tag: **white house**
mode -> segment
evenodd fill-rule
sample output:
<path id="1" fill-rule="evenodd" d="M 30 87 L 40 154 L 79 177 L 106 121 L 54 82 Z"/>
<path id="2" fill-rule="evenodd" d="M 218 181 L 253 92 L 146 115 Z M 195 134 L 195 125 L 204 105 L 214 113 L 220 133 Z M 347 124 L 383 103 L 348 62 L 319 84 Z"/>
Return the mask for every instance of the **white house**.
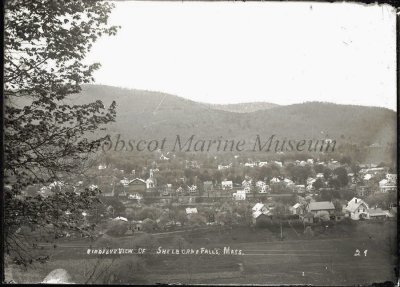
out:
<path id="1" fill-rule="evenodd" d="M 104 164 L 100 164 L 98 167 L 99 170 L 103 170 L 107 168 L 108 167 Z"/>
<path id="2" fill-rule="evenodd" d="M 220 165 L 222 164 L 218 165 L 218 170 L 228 169 L 232 167 L 232 163 L 228 164 L 230 165 Z"/>
<path id="3" fill-rule="evenodd" d="M 305 193 L 306 189 L 305 185 L 295 185 L 294 187 L 293 185 L 293 190 L 294 192 L 302 194 Z"/>
<path id="4" fill-rule="evenodd" d="M 252 184 L 252 180 L 250 179 L 246 179 L 242 181 L 242 187 L 244 188 L 248 187 L 250 188 Z"/>
<path id="5" fill-rule="evenodd" d="M 294 182 L 291 180 L 287 178 L 286 177 L 283 181 L 284 184 L 289 187 L 294 185 Z"/>
<path id="6" fill-rule="evenodd" d="M 390 181 L 388 179 L 384 179 L 379 182 L 379 189 L 381 193 L 386 193 L 392 191 L 396 191 L 397 189 L 397 184 Z"/>
<path id="7" fill-rule="evenodd" d="M 363 218 L 367 219 L 369 216 L 368 210 L 369 208 L 367 203 L 366 203 L 361 199 L 354 197 L 353 199 L 348 202 L 344 209 L 344 211 L 350 215 L 351 219 L 356 220 Z"/>
<path id="8" fill-rule="evenodd" d="M 185 210 L 187 215 L 192 214 L 197 214 L 198 212 L 197 208 L 186 208 Z"/>
<path id="9" fill-rule="evenodd" d="M 300 161 L 299 166 L 305 167 L 304 166 L 308 163 L 305 161 Z"/>
<path id="10" fill-rule="evenodd" d="M 260 203 L 258 203 L 253 206 L 252 211 L 253 222 L 261 215 L 270 215 L 270 211 L 268 209 L 265 205 L 266 204 Z"/>
<path id="11" fill-rule="evenodd" d="M 379 189 L 381 193 L 386 193 L 392 191 L 396 191 L 397 189 L 397 174 L 387 174 L 385 179 L 382 179 L 379 183 Z"/>
<path id="12" fill-rule="evenodd" d="M 251 192 L 251 187 L 250 186 L 246 186 L 246 188 L 245 186 L 243 190 L 246 192 L 244 193 L 248 193 L 247 194 Z"/>
<path id="13" fill-rule="evenodd" d="M 314 178 L 311 177 L 307 178 L 307 185 L 311 185 L 317 180 Z"/>
<path id="14" fill-rule="evenodd" d="M 121 221 L 128 222 L 128 219 L 124 217 L 119 216 L 113 219 L 115 221 Z"/>
<path id="15" fill-rule="evenodd" d="M 386 174 L 386 177 L 389 181 L 394 183 L 397 182 L 397 174 Z"/>
<path id="16" fill-rule="evenodd" d="M 277 184 L 281 182 L 279 178 L 275 177 L 270 180 L 270 184 Z"/>
<path id="17" fill-rule="evenodd" d="M 130 194 L 128 195 L 128 199 L 134 199 L 139 200 L 143 199 L 143 196 L 142 195 L 138 193 L 133 193 L 135 194 Z"/>
<path id="18" fill-rule="evenodd" d="M 300 203 L 296 203 L 296 204 L 291 207 L 290 206 L 290 210 L 294 216 L 296 214 L 300 215 L 304 213 L 303 210 L 302 205 Z"/>
<path id="19" fill-rule="evenodd" d="M 193 186 L 189 186 L 188 189 L 189 193 L 196 193 L 197 191 L 198 190 L 196 185 L 191 185 Z"/>
<path id="20" fill-rule="evenodd" d="M 120 183 L 125 186 L 128 186 L 130 182 L 131 181 L 126 178 L 125 178 L 121 180 L 120 179 Z"/>
<path id="21" fill-rule="evenodd" d="M 261 167 L 269 165 L 268 164 L 268 162 L 259 162 L 258 166 Z"/>
<path id="22" fill-rule="evenodd" d="M 244 166 L 247 167 L 251 167 L 252 168 L 257 166 L 257 164 L 253 162 L 249 163 L 245 163 Z"/>
<path id="23" fill-rule="evenodd" d="M 223 190 L 228 190 L 233 188 L 233 182 L 231 181 L 222 181 L 221 184 Z"/>
<path id="24" fill-rule="evenodd" d="M 180 188 L 179 186 L 176 190 L 176 193 L 180 194 L 184 193 L 185 190 L 180 186 Z"/>
<path id="25" fill-rule="evenodd" d="M 232 194 L 234 195 L 233 196 L 234 200 L 245 200 L 246 198 L 246 191 L 244 190 L 237 190 L 237 192 Z"/>
<path id="26" fill-rule="evenodd" d="M 260 180 L 261 181 L 257 181 L 256 183 L 256 186 L 258 189 L 260 193 L 267 193 L 269 190 L 269 188 L 268 184 L 267 186 L 265 182 Z"/>
<path id="27" fill-rule="evenodd" d="M 364 181 L 368 181 L 372 179 L 373 177 L 373 175 L 368 173 L 364 175 L 363 179 Z"/>
<path id="28" fill-rule="evenodd" d="M 166 160 L 166 161 L 170 159 L 171 158 L 169 158 L 165 156 L 163 155 L 165 154 L 161 154 L 160 159 L 161 160 Z"/>

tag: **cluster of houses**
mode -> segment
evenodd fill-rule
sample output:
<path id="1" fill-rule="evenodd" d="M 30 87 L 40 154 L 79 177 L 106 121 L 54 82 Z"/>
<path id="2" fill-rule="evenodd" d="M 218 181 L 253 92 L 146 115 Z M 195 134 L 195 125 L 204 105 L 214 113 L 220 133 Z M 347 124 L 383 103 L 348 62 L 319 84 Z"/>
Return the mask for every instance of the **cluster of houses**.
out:
<path id="1" fill-rule="evenodd" d="M 234 182 L 231 180 L 224 179 L 219 182 L 206 181 L 188 185 L 184 178 L 178 179 L 174 183 L 158 184 L 157 180 L 155 176 L 159 170 L 153 167 L 147 179 L 135 177 L 135 170 L 128 177 L 122 178 L 100 176 L 102 182 L 101 189 L 104 196 L 120 196 L 132 199 L 139 200 L 148 194 L 153 194 L 157 193 L 161 196 L 184 195 L 197 196 L 203 193 L 209 194 L 218 193 L 231 196 L 232 199 L 239 201 L 247 200 L 249 194 L 292 193 L 303 196 L 309 194 L 313 194 L 318 192 L 315 187 L 318 180 L 323 185 L 318 189 L 333 189 L 328 184 L 329 179 L 321 172 L 309 177 L 304 181 L 298 183 L 286 176 L 277 176 L 262 180 L 256 180 L 246 175 L 242 182 Z M 348 178 L 348 184 L 345 189 L 353 190 L 358 197 L 363 198 L 372 193 L 385 193 L 397 191 L 397 174 L 389 173 L 387 167 L 379 167 L 373 164 L 360 165 L 361 170 L 355 175 L 347 165 L 346 167 Z M 316 161 L 313 159 L 290 161 L 289 163 L 298 166 L 310 166 L 321 165 L 332 170 L 338 167 L 344 167 L 338 161 L 332 160 L 325 162 Z M 280 167 L 285 166 L 288 162 L 283 163 L 278 161 L 254 161 L 250 160 L 239 164 L 245 168 L 258 168 L 266 166 L 273 165 Z M 40 192 L 44 194 L 55 188 L 62 188 L 65 183 L 59 182 L 55 182 L 49 185 L 40 187 Z M 184 168 L 198 169 L 201 165 L 195 160 L 184 160 Z M 224 165 L 218 164 L 218 170 L 230 168 L 234 165 L 230 163 Z M 106 170 L 111 168 L 105 164 L 100 164 L 97 170 Z M 175 156 L 168 154 L 164 155 L 160 151 L 160 160 Z M 84 184 L 81 180 L 73 186 L 78 189 Z M 121 174 L 125 171 L 118 170 Z"/>
<path id="2" fill-rule="evenodd" d="M 235 183 L 231 180 L 224 179 L 219 183 L 209 181 L 205 181 L 199 184 L 186 185 L 184 177 L 178 187 L 175 181 L 174 188 L 171 183 L 158 185 L 154 174 L 159 169 L 151 169 L 149 178 L 145 179 L 137 178 L 129 179 L 125 178 L 117 182 L 113 181 L 109 190 L 105 192 L 105 196 L 113 196 L 117 194 L 120 196 L 125 196 L 131 199 L 142 199 L 144 194 L 151 192 L 158 192 L 161 196 L 182 195 L 199 195 L 200 191 L 208 193 L 219 190 L 229 192 L 234 200 L 245 200 L 249 193 L 257 193 L 261 194 L 276 193 L 282 192 L 283 193 L 292 192 L 300 195 L 311 194 L 317 192 L 315 185 L 318 180 L 322 185 L 321 189 L 333 189 L 328 184 L 328 178 L 321 172 L 309 177 L 303 182 L 295 182 L 290 178 L 282 176 L 276 176 L 272 178 L 257 181 L 247 176 L 241 183 Z M 385 193 L 392 192 L 397 190 L 397 174 L 389 173 L 387 168 L 370 164 L 368 165 L 360 165 L 361 169 L 356 175 L 346 166 L 349 184 L 345 188 L 355 191 L 358 197 L 364 198 L 371 193 Z M 322 165 L 332 170 L 342 166 L 338 161 L 332 160 L 325 162 L 314 161 L 313 159 L 291 161 L 289 162 L 297 166 L 313 166 L 317 164 Z M 239 164 L 245 168 L 263 167 L 271 164 L 280 167 L 284 166 L 283 162 L 275 161 L 268 162 L 264 161 L 251 161 Z M 185 168 L 197 169 L 201 166 L 194 160 L 185 160 Z M 227 169 L 232 167 L 232 162 L 226 165 L 218 164 L 218 170 Z M 97 168 L 102 169 L 107 167 L 102 164 Z"/>
<path id="3" fill-rule="evenodd" d="M 370 220 L 394 218 L 397 213 L 397 207 L 393 207 L 389 210 L 384 210 L 376 207 L 372 208 L 362 199 L 355 197 L 342 206 L 335 206 L 331 201 L 309 201 L 311 202 L 305 201 L 299 202 L 289 208 L 291 215 L 297 215 L 299 219 L 306 223 L 312 223 L 318 220 L 324 220 L 322 221 L 331 220 L 340 221 L 346 218 L 353 220 Z M 270 218 L 274 216 L 274 207 L 268 206 L 268 204 L 260 203 L 256 203 L 252 209 L 253 222 L 263 218 Z"/>

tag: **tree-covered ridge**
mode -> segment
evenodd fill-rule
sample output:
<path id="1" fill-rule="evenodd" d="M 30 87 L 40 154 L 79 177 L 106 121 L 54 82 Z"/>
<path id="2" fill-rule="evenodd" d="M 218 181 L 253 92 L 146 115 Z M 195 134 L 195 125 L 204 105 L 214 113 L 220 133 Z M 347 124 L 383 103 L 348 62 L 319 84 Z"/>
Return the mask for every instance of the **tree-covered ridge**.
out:
<path id="1" fill-rule="evenodd" d="M 159 137 L 181 135 L 194 135 L 205 138 L 213 138 L 218 137 L 240 139 L 253 139 L 257 134 L 264 135 L 274 134 L 281 138 L 306 139 L 312 138 L 319 139 L 331 138 L 341 142 L 356 144 L 364 143 L 370 145 L 376 143 L 384 145 L 388 143 L 395 143 L 396 127 L 396 115 L 394 111 L 385 108 L 345 105 L 339 105 L 330 103 L 310 102 L 285 106 L 280 106 L 266 110 L 261 110 L 249 113 L 234 113 L 210 108 L 210 105 L 196 102 L 179 97 L 164 93 L 138 90 L 132 90 L 100 85 L 86 85 L 82 92 L 82 97 L 78 100 L 87 101 L 95 99 L 101 99 L 105 101 L 117 100 L 118 104 L 116 121 L 113 125 L 113 131 L 123 133 L 125 138 L 133 138 Z"/>

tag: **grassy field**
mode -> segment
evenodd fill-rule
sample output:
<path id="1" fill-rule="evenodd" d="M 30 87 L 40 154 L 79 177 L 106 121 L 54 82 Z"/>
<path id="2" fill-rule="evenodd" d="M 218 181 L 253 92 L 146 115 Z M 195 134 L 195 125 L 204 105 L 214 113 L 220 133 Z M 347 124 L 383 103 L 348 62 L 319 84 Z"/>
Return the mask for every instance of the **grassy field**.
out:
<path id="1" fill-rule="evenodd" d="M 167 233 L 150 236 L 145 234 L 112 240 L 116 247 L 126 247 L 145 246 L 150 249 L 146 255 L 90 256 L 84 254 L 89 246 L 102 246 L 93 242 L 78 241 L 60 244 L 57 248 L 46 246 L 43 251 L 51 252 L 52 256 L 50 262 L 27 271 L 17 268 L 12 269 L 14 280 L 18 282 L 39 282 L 54 268 L 65 268 L 73 277 L 76 282 L 85 282 L 94 273 L 89 282 L 107 271 L 115 282 L 122 283 L 152 284 L 159 283 L 208 284 L 298 284 L 329 285 L 369 285 L 375 282 L 395 281 L 396 262 L 396 222 L 384 223 L 360 223 L 353 227 L 335 226 L 329 229 L 314 227 L 315 235 L 308 239 L 299 228 L 283 227 L 284 240 L 279 240 L 281 233 L 267 229 L 257 230 L 245 227 L 213 231 L 202 230 L 183 233 Z M 158 246 L 165 248 L 222 248 L 226 246 L 242 250 L 243 255 L 158 255 L 154 254 Z M 360 252 L 360 256 L 355 256 L 357 248 Z M 97 271 L 93 272 L 97 265 Z"/>

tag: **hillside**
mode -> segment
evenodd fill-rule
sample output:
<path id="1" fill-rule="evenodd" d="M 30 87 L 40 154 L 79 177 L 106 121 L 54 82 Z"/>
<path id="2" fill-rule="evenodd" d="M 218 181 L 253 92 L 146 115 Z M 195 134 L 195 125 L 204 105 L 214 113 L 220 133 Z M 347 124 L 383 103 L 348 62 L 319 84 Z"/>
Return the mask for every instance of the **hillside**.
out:
<path id="1" fill-rule="evenodd" d="M 121 133 L 125 138 L 130 139 L 174 137 L 178 134 L 184 136 L 195 134 L 197 138 L 212 139 L 220 138 L 227 139 L 254 139 L 255 135 L 259 134 L 265 137 L 274 134 L 281 138 L 296 139 L 322 139 L 329 138 L 344 142 L 359 143 L 364 142 L 385 144 L 389 142 L 395 144 L 396 132 L 396 112 L 384 108 L 344 105 L 328 103 L 313 102 L 284 106 L 244 113 L 234 113 L 215 108 L 208 104 L 199 103 L 176 96 L 164 93 L 136 90 L 131 90 L 106 86 L 94 85 L 86 85 L 81 94 L 73 97 L 74 102 L 87 102 L 99 99 L 107 106 L 114 99 L 117 103 L 117 121 L 109 127 L 108 133 Z"/>
<path id="2" fill-rule="evenodd" d="M 279 105 L 271 103 L 265 102 L 249 102 L 249 103 L 227 104 L 210 104 L 210 108 L 220 110 L 231 112 L 240 113 L 249 113 L 261 110 L 265 110 L 274 108 L 279 106 Z"/>

